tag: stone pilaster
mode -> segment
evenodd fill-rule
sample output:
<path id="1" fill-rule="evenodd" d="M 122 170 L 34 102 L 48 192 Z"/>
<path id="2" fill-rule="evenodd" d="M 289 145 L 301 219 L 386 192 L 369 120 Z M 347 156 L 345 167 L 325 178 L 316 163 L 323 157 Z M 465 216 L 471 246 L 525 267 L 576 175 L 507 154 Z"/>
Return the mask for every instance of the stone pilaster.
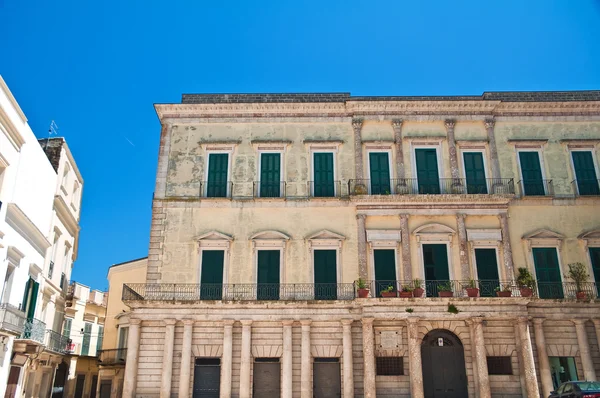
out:
<path id="1" fill-rule="evenodd" d="M 458 163 L 457 152 L 455 140 L 454 130 L 456 121 L 452 119 L 445 120 L 445 125 L 447 133 L 447 137 L 449 150 L 449 157 L 451 169 L 451 175 L 454 180 L 460 178 Z"/>
<path id="2" fill-rule="evenodd" d="M 355 179 L 363 179 L 364 177 L 363 158 L 361 130 L 362 130 L 363 120 L 361 119 L 352 119 L 352 125 L 354 133 L 355 165 Z"/>
<path id="3" fill-rule="evenodd" d="M 283 342 L 282 365 L 281 390 L 281 398 L 292 398 L 293 391 L 292 388 L 292 375 L 293 371 L 292 362 L 292 330 L 293 320 L 282 320 L 283 332 Z"/>
<path id="4" fill-rule="evenodd" d="M 409 284 L 412 279 L 412 268 L 411 264 L 410 243 L 410 238 L 408 222 L 409 214 L 400 214 L 401 243 L 402 247 L 402 266 L 403 278 L 405 283 Z"/>
<path id="5" fill-rule="evenodd" d="M 467 236 L 466 228 L 465 223 L 465 214 L 460 213 L 456 215 L 458 227 L 459 249 L 459 254 L 461 269 L 461 276 L 462 280 L 467 281 L 471 279 L 471 275 L 468 257 Z"/>
<path id="6" fill-rule="evenodd" d="M 128 332 L 126 365 L 124 375 L 123 394 L 123 398 L 135 398 L 136 394 L 138 366 L 139 347 L 141 328 L 141 319 L 131 318 L 129 322 L 129 332 Z"/>
<path id="7" fill-rule="evenodd" d="M 220 392 L 220 398 L 226 398 L 231 397 L 232 372 L 232 368 L 233 328 L 234 320 L 224 320 L 223 323 L 224 330 L 223 341 L 223 349 L 221 361 L 221 369 Z"/>
<path id="8" fill-rule="evenodd" d="M 471 320 L 473 321 L 474 346 L 476 362 L 476 367 L 475 371 L 478 376 L 479 398 L 491 398 L 491 393 L 489 376 L 487 364 L 487 354 L 483 331 L 483 318 L 479 317 L 475 317 Z"/>
<path id="9" fill-rule="evenodd" d="M 418 318 L 407 318 L 407 325 L 408 345 L 409 367 L 410 385 L 411 393 L 411 398 L 424 398 L 422 366 L 421 349 L 421 341 L 418 330 Z"/>
<path id="10" fill-rule="evenodd" d="M 363 379 L 364 389 L 363 396 L 366 398 L 376 398 L 376 376 L 374 346 L 374 335 L 373 324 L 374 318 L 362 318 L 363 340 L 363 348 L 364 370 L 364 381 Z"/>
<path id="11" fill-rule="evenodd" d="M 572 320 L 575 325 L 580 356 L 581 358 L 584 375 L 584 380 L 596 380 L 596 376 L 586 331 L 585 326 L 585 320 L 581 319 L 574 319 Z"/>
<path id="12" fill-rule="evenodd" d="M 356 217 L 357 221 L 357 240 L 358 254 L 359 276 L 361 278 L 364 280 L 368 280 L 367 259 L 367 253 L 366 230 L 366 215 L 362 214 L 358 214 Z"/>
<path id="13" fill-rule="evenodd" d="M 473 341 L 473 346 L 476 339 L 475 336 L 474 323 L 470 318 L 465 321 L 469 328 L 469 336 L 472 343 Z M 479 383 L 478 372 L 474 371 L 473 373 L 475 398 L 480 398 Z M 477 364 L 477 357 L 475 349 L 471 349 L 471 359 L 473 364 Z"/>
<path id="14" fill-rule="evenodd" d="M 514 281 L 514 269 L 512 251 L 510 239 L 509 229 L 508 222 L 508 217 L 507 213 L 502 213 L 498 215 L 498 217 L 500 222 L 502 241 L 505 277 L 507 281 Z"/>
<path id="15" fill-rule="evenodd" d="M 178 398 L 190 398 L 190 393 L 191 370 L 192 350 L 191 348 L 192 344 L 193 329 L 194 321 L 189 319 L 183 319 L 183 331 L 182 352 L 180 372 L 179 394 Z"/>
<path id="16" fill-rule="evenodd" d="M 171 394 L 172 372 L 175 328 L 176 320 L 174 319 L 164 319 L 165 327 L 162 370 L 160 393 L 160 398 L 170 398 Z"/>
<path id="17" fill-rule="evenodd" d="M 302 333 L 301 334 L 301 398 L 312 398 L 312 374 L 311 351 L 311 340 L 310 333 L 312 320 L 300 320 Z"/>
<path id="18" fill-rule="evenodd" d="M 392 119 L 392 125 L 394 132 L 394 137 L 396 148 L 396 158 L 397 178 L 401 180 L 405 178 L 405 168 L 403 152 L 402 129 L 403 119 Z M 399 182 L 402 183 L 402 181 Z"/>
<path id="19" fill-rule="evenodd" d="M 354 398 L 354 390 L 353 367 L 352 337 L 351 329 L 353 321 L 352 319 L 341 319 L 343 330 L 343 398 Z"/>
<path id="20" fill-rule="evenodd" d="M 241 354 L 240 377 L 240 398 L 251 398 L 251 330 L 252 320 L 241 320 L 242 328 Z"/>
<path id="21" fill-rule="evenodd" d="M 533 318 L 534 331 L 535 341 L 538 357 L 539 370 L 543 395 L 544 397 L 548 397 L 553 389 L 553 385 L 549 360 L 546 348 L 545 336 L 543 328 L 544 318 Z"/>
<path id="22" fill-rule="evenodd" d="M 521 342 L 518 337 L 520 332 L 519 331 L 519 326 L 517 322 L 513 322 L 513 327 L 515 339 L 515 343 L 516 349 L 519 365 L 519 378 L 521 389 L 521 393 L 523 397 L 527 397 L 527 389 L 525 375 L 522 369 L 523 367 Z"/>
<path id="23" fill-rule="evenodd" d="M 539 397 L 540 395 L 537 380 L 532 347 L 530 336 L 528 319 L 525 315 L 517 318 L 518 330 L 518 334 L 517 338 L 519 339 L 521 347 L 521 369 L 525 377 L 527 396 L 530 397 Z"/>
<path id="24" fill-rule="evenodd" d="M 491 167 L 492 173 L 492 178 L 495 180 L 494 183 L 498 183 L 501 176 L 500 171 L 500 167 L 498 155 L 494 131 L 495 121 L 493 118 L 485 119 L 484 125 L 487 133 L 490 152 Z"/>
<path id="25" fill-rule="evenodd" d="M 592 319 L 592 321 L 594 324 L 596 335 L 597 340 L 599 349 L 600 349 L 600 319 L 596 318 L 597 319 Z"/>

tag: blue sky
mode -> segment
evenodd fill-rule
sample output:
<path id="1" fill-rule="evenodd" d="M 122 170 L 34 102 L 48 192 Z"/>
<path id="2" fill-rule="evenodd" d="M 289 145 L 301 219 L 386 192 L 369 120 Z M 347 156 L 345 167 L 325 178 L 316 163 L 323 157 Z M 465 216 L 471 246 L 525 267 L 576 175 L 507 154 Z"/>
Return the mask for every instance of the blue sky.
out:
<path id="1" fill-rule="evenodd" d="M 79 255 L 72 278 L 95 288 L 105 289 L 108 266 L 146 255 L 160 128 L 152 103 L 179 102 L 181 93 L 348 91 L 355 95 L 432 95 L 479 94 L 487 90 L 563 90 L 600 88 L 600 0 L 406 1 L 312 1 L 156 1 L 150 0 L 58 1 L 0 0 L 0 71 L 19 102 L 38 137 L 45 137 L 51 120 L 55 120 L 67 140 L 85 180 L 83 198 Z"/>

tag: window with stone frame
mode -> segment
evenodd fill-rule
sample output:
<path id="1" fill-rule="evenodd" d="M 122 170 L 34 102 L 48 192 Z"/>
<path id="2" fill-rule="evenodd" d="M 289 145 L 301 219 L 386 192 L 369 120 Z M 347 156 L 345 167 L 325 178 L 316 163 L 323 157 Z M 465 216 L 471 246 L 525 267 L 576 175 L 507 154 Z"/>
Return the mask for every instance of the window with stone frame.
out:
<path id="1" fill-rule="evenodd" d="M 376 374 L 380 376 L 393 376 L 404 375 L 403 357 L 386 357 L 380 356 L 376 358 Z"/>

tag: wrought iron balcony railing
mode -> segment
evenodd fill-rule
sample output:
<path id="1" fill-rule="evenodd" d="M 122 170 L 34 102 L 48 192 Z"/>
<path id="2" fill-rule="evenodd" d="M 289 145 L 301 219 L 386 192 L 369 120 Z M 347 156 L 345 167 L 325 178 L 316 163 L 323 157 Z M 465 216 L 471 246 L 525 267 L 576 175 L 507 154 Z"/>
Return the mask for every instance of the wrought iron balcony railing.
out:
<path id="1" fill-rule="evenodd" d="M 180 284 L 160 283 L 158 284 L 127 284 L 123 285 L 122 300 L 127 301 L 187 301 L 210 300 L 239 301 L 248 301 L 267 300 L 271 301 L 284 300 L 300 301 L 311 300 L 352 300 L 355 296 L 355 288 L 353 283 L 318 283 L 278 284 L 274 283 L 254 284 Z"/>
<path id="2" fill-rule="evenodd" d="M 51 351 L 63 354 L 69 353 L 71 346 L 71 339 L 68 337 L 56 332 L 51 330 L 47 330 L 46 333 L 47 333 L 46 348 Z"/>
<path id="3" fill-rule="evenodd" d="M 320 182 L 312 181 L 307 181 L 308 189 L 307 187 L 309 197 L 338 197 L 342 196 L 341 187 L 341 181 Z"/>
<path id="4" fill-rule="evenodd" d="M 464 194 L 487 195 L 491 194 L 506 195 L 515 195 L 514 182 L 512 178 L 500 179 L 487 178 L 489 179 L 472 180 L 464 178 L 442 178 L 427 180 L 411 178 L 376 181 L 365 179 L 357 179 L 349 180 L 348 185 L 348 191 L 350 195 L 411 195 L 434 194 Z"/>
<path id="5" fill-rule="evenodd" d="M 253 184 L 253 197 L 258 198 L 284 198 L 286 195 L 286 182 L 284 181 L 271 182 L 261 181 L 254 181 Z"/>
<path id="6" fill-rule="evenodd" d="M 46 324 L 40 320 L 34 319 L 27 319 L 24 323 L 24 327 L 23 331 L 21 335 L 21 339 L 32 340 L 37 342 L 41 344 L 44 344 L 45 333 L 46 329 Z"/>
<path id="7" fill-rule="evenodd" d="M 518 182 L 519 190 L 521 196 L 554 196 L 554 189 L 552 180 L 522 180 Z"/>
<path id="8" fill-rule="evenodd" d="M 230 181 L 202 181 L 200 184 L 200 189 L 199 196 L 205 198 L 231 198 L 233 189 L 233 183 Z"/>
<path id="9" fill-rule="evenodd" d="M 0 330 L 15 335 L 20 336 L 24 330 L 26 318 L 25 313 L 16 307 L 10 304 L 6 303 L 2 303 L 0 306 Z"/>
<path id="10" fill-rule="evenodd" d="M 593 179 L 587 180 L 583 180 L 579 179 L 571 182 L 573 188 L 573 192 L 578 196 L 600 196 L 600 180 Z"/>
<path id="11" fill-rule="evenodd" d="M 116 349 L 99 350 L 97 354 L 98 358 L 98 362 L 102 365 L 120 365 L 118 364 L 124 365 L 126 362 L 127 352 L 127 348 L 120 348 Z"/>

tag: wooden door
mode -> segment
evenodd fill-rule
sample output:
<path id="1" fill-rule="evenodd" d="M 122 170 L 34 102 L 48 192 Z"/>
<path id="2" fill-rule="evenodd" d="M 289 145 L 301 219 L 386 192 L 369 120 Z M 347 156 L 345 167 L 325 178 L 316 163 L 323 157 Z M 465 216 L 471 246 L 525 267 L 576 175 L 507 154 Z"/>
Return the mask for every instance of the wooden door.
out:
<path id="1" fill-rule="evenodd" d="M 202 257 L 201 281 L 200 292 L 200 299 L 205 300 L 222 300 L 223 282 L 224 252 L 223 250 L 202 250 Z"/>
<path id="2" fill-rule="evenodd" d="M 444 244 L 423 244 L 423 258 L 425 275 L 425 279 L 427 296 L 437 297 L 438 293 L 438 285 L 439 285 L 450 280 L 449 272 L 447 250 L 447 246 Z"/>
<path id="3" fill-rule="evenodd" d="M 333 153 L 314 153 L 313 164 L 314 169 L 313 196 L 318 197 L 331 197 L 335 196 L 334 176 Z"/>
<path id="4" fill-rule="evenodd" d="M 258 250 L 257 279 L 257 300 L 279 300 L 280 276 L 280 250 Z"/>
<path id="5" fill-rule="evenodd" d="M 533 248 L 532 250 L 536 272 L 537 284 L 539 296 L 541 298 L 563 298 L 564 296 L 560 269 L 558 260 L 558 256 L 556 248 Z"/>
<path id="6" fill-rule="evenodd" d="M 541 166 L 539 157 L 539 153 L 535 151 L 529 152 L 519 151 L 519 158 L 522 177 L 522 181 L 521 185 L 523 190 L 522 194 L 529 196 L 542 196 L 546 194 L 541 170 Z"/>
<path id="7" fill-rule="evenodd" d="M 389 286 L 393 286 L 395 292 L 397 289 L 396 274 L 395 253 L 395 249 L 377 249 L 373 251 L 374 257 L 375 279 L 375 293 L 378 297 L 382 296 L 380 292 Z"/>
<path id="8" fill-rule="evenodd" d="M 314 296 L 316 300 L 333 300 L 337 299 L 337 268 L 336 259 L 337 255 L 336 250 L 314 250 Z"/>
<path id="9" fill-rule="evenodd" d="M 194 369 L 193 392 L 193 398 L 219 398 L 220 390 L 220 358 L 196 358 Z"/>
<path id="10" fill-rule="evenodd" d="M 384 194 L 391 194 L 390 180 L 389 159 L 388 153 L 382 152 L 370 152 L 369 155 L 370 177 L 371 187 L 371 194 L 377 195 Z"/>
<path id="11" fill-rule="evenodd" d="M 277 358 L 256 358 L 256 361 L 253 365 L 253 397 L 276 398 L 280 398 L 280 391 L 281 387 L 280 382 L 280 368 L 281 366 Z"/>
<path id="12" fill-rule="evenodd" d="M 262 153 L 261 158 L 260 196 L 261 197 L 281 197 L 281 181 L 280 170 L 281 158 L 279 153 Z"/>
<path id="13" fill-rule="evenodd" d="M 480 294 L 481 297 L 495 297 L 495 289 L 500 286 L 499 279 L 496 249 L 490 248 L 479 248 L 475 250 L 475 256 Z"/>
<path id="14" fill-rule="evenodd" d="M 416 149 L 415 154 L 419 194 L 440 194 L 439 176 L 437 158 L 437 153 L 436 149 Z"/>
<path id="15" fill-rule="evenodd" d="M 434 330 L 426 335 L 421 345 L 423 378 L 424 392 L 425 398 L 463 398 L 468 396 L 467 381 L 463 346 L 458 338 L 450 332 L 443 330 Z"/>
<path id="16" fill-rule="evenodd" d="M 213 153 L 209 155 L 209 165 L 207 187 L 206 193 L 207 197 L 227 197 L 228 195 L 228 154 Z"/>
<path id="17" fill-rule="evenodd" d="M 593 157 L 591 151 L 573 151 L 572 156 L 576 179 L 578 192 L 579 195 L 600 195 L 599 182 L 597 178 Z"/>
<path id="18" fill-rule="evenodd" d="M 488 193 L 486 181 L 486 177 L 483 156 L 482 152 L 466 152 L 463 154 L 467 189 L 467 193 L 472 194 L 486 194 Z"/>

